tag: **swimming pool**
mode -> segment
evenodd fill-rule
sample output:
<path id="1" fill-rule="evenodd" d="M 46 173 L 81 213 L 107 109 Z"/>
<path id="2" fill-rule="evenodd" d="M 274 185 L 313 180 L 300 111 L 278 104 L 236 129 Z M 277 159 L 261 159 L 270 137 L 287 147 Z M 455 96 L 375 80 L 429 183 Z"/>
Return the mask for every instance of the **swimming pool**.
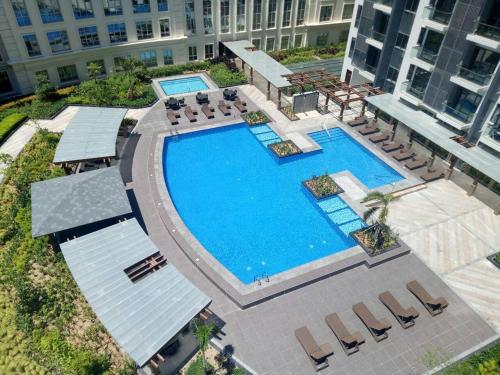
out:
<path id="1" fill-rule="evenodd" d="M 208 86 L 202 77 L 196 76 L 192 77 L 188 77 L 184 78 L 161 81 L 159 83 L 163 91 L 167 95 L 174 95 L 193 92 L 197 92 L 205 90 L 209 87 Z"/>
<path id="2" fill-rule="evenodd" d="M 361 220 L 339 196 L 316 202 L 300 183 L 311 176 L 348 170 L 370 189 L 403 179 L 400 175 L 340 129 L 332 129 L 329 136 L 325 131 L 310 134 L 324 149 L 320 152 L 304 154 L 289 161 L 280 163 L 265 146 L 266 142 L 276 140 L 276 133 L 265 136 L 271 129 L 264 126 L 251 128 L 243 124 L 180 135 L 176 139 L 166 138 L 164 145 L 163 160 L 164 174 L 168 190 L 178 213 L 189 229 L 202 245 L 225 267 L 245 284 L 253 283 L 255 276 L 276 274 L 354 246 L 354 241 L 348 234 L 352 230 L 363 225 Z"/>

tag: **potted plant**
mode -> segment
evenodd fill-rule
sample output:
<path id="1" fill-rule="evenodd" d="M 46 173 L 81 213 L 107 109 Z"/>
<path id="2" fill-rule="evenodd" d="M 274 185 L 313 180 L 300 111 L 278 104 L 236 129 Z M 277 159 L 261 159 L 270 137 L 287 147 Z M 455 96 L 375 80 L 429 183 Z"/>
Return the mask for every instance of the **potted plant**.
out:
<path id="1" fill-rule="evenodd" d="M 258 111 L 250 112 L 241 116 L 245 122 L 247 122 L 250 126 L 263 124 L 266 123 L 270 122 L 269 118 L 263 111 L 259 110 Z"/>
<path id="2" fill-rule="evenodd" d="M 316 199 L 321 199 L 335 195 L 343 192 L 343 189 L 339 187 L 331 177 L 326 172 L 324 175 L 318 176 L 314 176 L 308 180 L 303 182 L 304 186 L 313 194 Z"/>
<path id="3" fill-rule="evenodd" d="M 290 140 L 285 140 L 287 141 L 276 142 L 278 143 L 273 143 L 268 145 L 269 149 L 279 158 L 290 157 L 288 156 L 296 155 L 302 153 L 302 151 L 294 142 Z"/>

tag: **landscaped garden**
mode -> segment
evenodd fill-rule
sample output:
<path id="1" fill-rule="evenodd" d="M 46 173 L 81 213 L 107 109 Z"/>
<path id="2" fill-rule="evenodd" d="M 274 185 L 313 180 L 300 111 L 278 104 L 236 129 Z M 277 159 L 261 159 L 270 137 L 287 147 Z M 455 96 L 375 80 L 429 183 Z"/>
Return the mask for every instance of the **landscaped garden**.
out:
<path id="1" fill-rule="evenodd" d="M 497 344 L 463 361 L 453 365 L 443 371 L 441 375 L 495 375 L 500 374 L 500 343 Z"/>
<path id="2" fill-rule="evenodd" d="M 314 176 L 310 179 L 304 182 L 304 184 L 310 192 L 314 195 L 316 199 L 320 199 L 324 198 L 344 192 L 343 191 L 326 172 L 323 176 Z"/>
<path id="3" fill-rule="evenodd" d="M 269 55 L 279 62 L 284 65 L 307 62 L 324 59 L 341 58 L 345 56 L 346 42 L 341 42 L 339 43 L 321 47 L 319 46 L 310 46 L 297 48 L 293 48 L 269 52 Z"/>

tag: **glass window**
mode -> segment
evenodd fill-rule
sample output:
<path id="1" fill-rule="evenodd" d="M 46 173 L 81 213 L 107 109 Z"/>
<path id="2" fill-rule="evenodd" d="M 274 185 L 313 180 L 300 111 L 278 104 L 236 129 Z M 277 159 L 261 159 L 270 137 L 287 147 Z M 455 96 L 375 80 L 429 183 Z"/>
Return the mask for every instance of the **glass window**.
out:
<path id="1" fill-rule="evenodd" d="M 297 10 L 296 25 L 299 26 L 304 25 L 305 14 L 305 10 L 306 0 L 300 0 L 298 1 Z"/>
<path id="2" fill-rule="evenodd" d="M 221 16 L 220 21 L 221 33 L 228 33 L 230 28 L 230 7 L 229 0 L 221 0 L 220 3 L 220 10 Z"/>
<path id="3" fill-rule="evenodd" d="M 38 5 L 43 24 L 44 23 L 48 23 L 59 22 L 63 21 L 63 18 L 60 9 L 59 5 L 58 0 L 37 0 Z"/>
<path id="4" fill-rule="evenodd" d="M 157 0 L 158 6 L 158 11 L 168 11 L 168 0 Z"/>
<path id="5" fill-rule="evenodd" d="M 197 60 L 197 47 L 195 46 L 189 46 L 188 49 L 189 61 L 192 61 Z"/>
<path id="6" fill-rule="evenodd" d="M 153 67 L 157 66 L 157 61 L 156 52 L 155 50 L 151 50 L 149 51 L 144 51 L 139 54 L 139 59 L 143 62 L 146 67 Z"/>
<path id="7" fill-rule="evenodd" d="M 280 46 L 281 49 L 287 49 L 289 48 L 290 36 L 286 35 L 285 35 L 281 37 Z"/>
<path id="8" fill-rule="evenodd" d="M 261 45 L 260 47 L 260 41 L 262 40 L 258 39 L 252 39 L 252 44 L 254 45 L 256 49 L 260 49 Z"/>
<path id="9" fill-rule="evenodd" d="M 356 38 L 352 38 L 351 41 L 351 43 L 349 48 L 348 57 L 352 57 L 354 51 L 356 40 Z"/>
<path id="10" fill-rule="evenodd" d="M 131 56 L 129 55 L 124 55 L 120 56 L 114 57 L 114 61 L 115 69 L 116 71 L 120 71 L 124 62 L 125 61 L 131 58 Z"/>
<path id="11" fill-rule="evenodd" d="M 83 27 L 78 29 L 81 42 L 83 48 L 91 47 L 95 46 L 99 46 L 100 43 L 98 34 L 96 26 L 89 26 L 87 27 Z"/>
<path id="12" fill-rule="evenodd" d="M 360 22 L 362 10 L 362 5 L 359 5 L 357 9 L 357 10 L 354 26 L 357 27 L 358 27 Z"/>
<path id="13" fill-rule="evenodd" d="M 283 9 L 282 27 L 289 27 L 291 24 L 291 16 L 292 0 L 284 0 Z"/>
<path id="14" fill-rule="evenodd" d="M 245 0 L 237 0 L 237 31 L 244 31 L 246 27 L 246 12 L 245 8 L 246 4 Z"/>
<path id="15" fill-rule="evenodd" d="M 94 17 L 92 5 L 91 0 L 72 0 L 72 3 L 73 11 L 75 19 L 79 19 L 90 18 Z"/>
<path id="16" fill-rule="evenodd" d="M 188 34 L 195 34 L 196 32 L 196 22 L 195 13 L 194 0 L 185 0 L 185 6 L 186 22 L 186 26 Z"/>
<path id="17" fill-rule="evenodd" d="M 26 5 L 24 0 L 11 0 L 12 7 L 16 17 L 17 23 L 20 26 L 24 26 L 31 25 L 31 21 L 27 10 Z"/>
<path id="18" fill-rule="evenodd" d="M 0 71 L 0 94 L 4 94 L 9 93 L 13 91 L 13 88 L 11 83 L 7 72 L 5 71 Z"/>
<path id="19" fill-rule="evenodd" d="M 152 21 L 145 21 L 143 22 L 137 22 L 136 25 L 137 39 L 140 40 L 148 39 L 153 38 L 153 34 Z"/>
<path id="20" fill-rule="evenodd" d="M 277 0 L 269 0 L 268 5 L 268 15 L 267 28 L 275 28 L 276 26 L 276 14 L 277 4 Z"/>
<path id="21" fill-rule="evenodd" d="M 262 17 L 262 0 L 254 0 L 253 3 L 253 17 L 252 28 L 253 30 L 257 30 L 261 29 Z"/>
<path id="22" fill-rule="evenodd" d="M 170 35 L 170 24 L 169 19 L 163 19 L 159 21 L 160 25 L 160 29 L 161 37 L 169 37 Z"/>
<path id="23" fill-rule="evenodd" d="M 123 14 L 123 10 L 121 0 L 103 0 L 104 2 L 104 12 L 105 16 L 110 16 L 121 15 Z"/>
<path id="24" fill-rule="evenodd" d="M 127 42 L 128 38 L 127 39 L 126 27 L 124 23 L 119 23 L 115 24 L 109 24 L 108 26 L 108 30 L 110 41 L 110 43 L 114 43 Z"/>
<path id="25" fill-rule="evenodd" d="M 203 0 L 203 13 L 204 33 L 207 34 L 212 34 L 213 32 L 212 11 L 212 0 Z"/>
<path id="26" fill-rule="evenodd" d="M 64 30 L 60 31 L 57 31 L 47 32 L 47 37 L 53 53 L 57 53 L 67 51 L 69 51 L 71 48 L 68 37 L 67 32 Z"/>
<path id="27" fill-rule="evenodd" d="M 214 56 L 214 45 L 212 44 L 206 44 L 205 47 L 205 59 L 212 59 Z"/>
<path id="28" fill-rule="evenodd" d="M 404 9 L 409 11 L 412 12 L 416 12 L 417 9 L 419 4 L 419 0 L 406 0 L 405 7 Z"/>
<path id="29" fill-rule="evenodd" d="M 150 0 L 132 0 L 133 10 L 134 13 L 149 13 L 150 11 Z"/>
<path id="30" fill-rule="evenodd" d="M 87 70 L 89 70 L 90 63 L 91 64 L 96 64 L 98 67 L 99 65 L 99 71 L 97 72 L 97 76 L 100 77 L 106 75 L 106 72 L 104 60 L 100 59 L 102 60 L 89 61 L 86 65 L 87 65 Z"/>
<path id="31" fill-rule="evenodd" d="M 328 32 L 325 32 L 321 33 L 317 36 L 316 43 L 317 46 L 326 46 L 328 42 Z"/>
<path id="32" fill-rule="evenodd" d="M 75 81 L 79 80 L 76 65 L 69 65 L 67 66 L 59 67 L 57 68 L 59 76 L 60 82 L 63 83 Z"/>
<path id="33" fill-rule="evenodd" d="M 275 47 L 275 38 L 273 37 L 268 37 L 266 40 L 266 52 L 271 51 L 273 51 Z"/>
<path id="34" fill-rule="evenodd" d="M 163 52 L 164 61 L 164 65 L 169 65 L 173 64 L 173 56 L 172 49 L 170 48 L 165 48 Z"/>
<path id="35" fill-rule="evenodd" d="M 354 6 L 354 4 L 345 4 L 343 8 L 342 19 L 351 19 L 353 14 Z"/>
<path id="36" fill-rule="evenodd" d="M 36 34 L 31 34 L 27 35 L 23 35 L 24 43 L 25 43 L 28 54 L 30 57 L 39 56 L 41 55 L 41 52 L 40 47 L 37 40 Z"/>
<path id="37" fill-rule="evenodd" d="M 330 21 L 333 11 L 333 6 L 322 6 L 320 9 L 320 17 L 319 21 L 322 22 Z"/>
<path id="38" fill-rule="evenodd" d="M 397 36 L 395 44 L 396 46 L 402 49 L 405 49 L 407 45 L 409 36 L 405 34 L 401 33 L 398 33 Z"/>
<path id="39" fill-rule="evenodd" d="M 399 74 L 399 70 L 391 66 L 389 66 L 387 75 L 387 79 L 393 82 L 396 82 Z"/>
<path id="40" fill-rule="evenodd" d="M 301 34 L 296 34 L 294 40 L 294 47 L 297 48 L 302 46 L 303 35 Z"/>

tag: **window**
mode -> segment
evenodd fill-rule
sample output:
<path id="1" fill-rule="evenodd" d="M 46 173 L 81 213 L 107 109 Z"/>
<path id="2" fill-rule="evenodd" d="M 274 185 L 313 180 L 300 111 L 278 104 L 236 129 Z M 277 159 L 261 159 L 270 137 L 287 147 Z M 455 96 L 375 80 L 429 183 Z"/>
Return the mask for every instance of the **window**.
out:
<path id="1" fill-rule="evenodd" d="M 76 81 L 78 80 L 78 75 L 77 70 L 75 65 L 70 65 L 66 66 L 60 67 L 57 68 L 59 77 L 61 83 Z"/>
<path id="2" fill-rule="evenodd" d="M 362 5 L 359 5 L 357 9 L 355 21 L 354 26 L 357 28 L 359 25 L 361 17 L 362 9 Z"/>
<path id="3" fill-rule="evenodd" d="M 205 47 L 205 59 L 212 59 L 214 56 L 214 45 L 212 44 L 206 44 Z"/>
<path id="4" fill-rule="evenodd" d="M 30 57 L 39 56 L 41 55 L 41 52 L 40 47 L 38 43 L 37 38 L 35 34 L 30 34 L 28 35 L 24 35 L 23 37 L 26 47 L 28 54 Z"/>
<path id="5" fill-rule="evenodd" d="M 351 41 L 351 43 L 349 48 L 348 57 L 352 58 L 352 56 L 353 54 L 356 41 L 356 38 L 352 38 Z"/>
<path id="6" fill-rule="evenodd" d="M 298 2 L 297 9 L 296 26 L 299 26 L 304 25 L 305 14 L 305 10 L 306 0 L 299 0 Z"/>
<path id="7" fill-rule="evenodd" d="M 221 0 L 220 3 L 220 10 L 221 16 L 220 21 L 221 33 L 227 33 L 229 32 L 230 24 L 229 26 L 230 9 L 229 0 Z"/>
<path id="8" fill-rule="evenodd" d="M 157 66 L 157 60 L 156 51 L 154 50 L 149 50 L 151 51 L 146 51 L 140 52 L 139 57 L 139 59 L 143 62 L 146 67 L 153 67 Z"/>
<path id="9" fill-rule="evenodd" d="M 343 8 L 342 19 L 351 19 L 353 14 L 354 6 L 354 4 L 345 4 Z"/>
<path id="10" fill-rule="evenodd" d="M 326 46 L 328 42 L 328 32 L 325 32 L 321 33 L 317 36 L 316 43 L 317 46 Z"/>
<path id="11" fill-rule="evenodd" d="M 303 35 L 301 34 L 296 34 L 294 40 L 294 47 L 297 48 L 302 46 Z"/>
<path id="12" fill-rule="evenodd" d="M 257 30 L 261 29 L 262 17 L 262 0 L 254 0 L 253 5 L 253 15 L 252 28 L 253 30 Z"/>
<path id="13" fill-rule="evenodd" d="M 9 93 L 13 91 L 13 88 L 11 83 L 7 72 L 5 71 L 0 71 L 0 94 L 4 94 Z"/>
<path id="14" fill-rule="evenodd" d="M 169 65 L 173 64 L 173 56 L 172 49 L 170 48 L 165 48 L 163 52 L 164 61 L 164 65 Z"/>
<path id="15" fill-rule="evenodd" d="M 25 0 L 11 0 L 12 7 L 16 17 L 17 23 L 20 26 L 24 26 L 31 25 L 31 21 L 26 7 Z"/>
<path id="16" fill-rule="evenodd" d="M 67 51 L 69 51 L 71 48 L 68 38 L 67 32 L 64 30 L 60 31 L 57 31 L 47 32 L 47 37 L 53 53 L 57 53 Z"/>
<path id="17" fill-rule="evenodd" d="M 84 27 L 78 29 L 81 42 L 83 48 L 98 46 L 99 46 L 100 43 L 96 26 L 87 26 L 89 27 Z"/>
<path id="18" fill-rule="evenodd" d="M 120 56 L 114 57 L 114 63 L 116 72 L 117 71 L 121 71 L 122 69 L 123 63 L 127 60 L 131 58 L 131 56 L 129 55 L 124 55 Z"/>
<path id="19" fill-rule="evenodd" d="M 409 36 L 405 34 L 401 33 L 398 33 L 397 36 L 395 44 L 396 46 L 402 49 L 404 49 L 406 48 Z"/>
<path id="20" fill-rule="evenodd" d="M 288 49 L 289 47 L 290 37 L 289 35 L 285 35 L 281 37 L 280 46 L 281 49 Z"/>
<path id="21" fill-rule="evenodd" d="M 121 15 L 123 14 L 123 10 L 121 0 L 103 0 L 104 4 L 104 12 L 105 16 L 110 16 Z"/>
<path id="22" fill-rule="evenodd" d="M 169 37 L 170 35 L 170 24 L 169 19 L 163 19 L 159 21 L 160 25 L 160 29 L 161 37 Z"/>
<path id="23" fill-rule="evenodd" d="M 268 5 L 268 15 L 267 28 L 275 28 L 276 26 L 276 16 L 277 0 L 269 0 Z"/>
<path id="24" fill-rule="evenodd" d="M 292 0 L 284 0 L 283 9 L 282 27 L 289 27 L 291 24 L 291 16 Z"/>
<path id="25" fill-rule="evenodd" d="M 260 47 L 260 41 L 262 40 L 258 39 L 252 39 L 252 44 L 254 45 L 256 49 L 260 49 L 261 45 Z"/>
<path id="26" fill-rule="evenodd" d="M 157 0 L 158 7 L 158 11 L 168 11 L 168 0 Z"/>
<path id="27" fill-rule="evenodd" d="M 203 13 L 204 33 L 207 34 L 212 34 L 213 32 L 212 11 L 212 0 L 203 0 Z"/>
<path id="28" fill-rule="evenodd" d="M 44 23 L 48 23 L 59 22 L 63 21 L 63 18 L 60 9 L 59 5 L 58 0 L 37 0 L 38 5 L 43 24 Z"/>
<path id="29" fill-rule="evenodd" d="M 320 9 L 320 17 L 319 21 L 322 22 L 330 21 L 331 19 L 332 14 L 333 10 L 333 6 L 322 6 Z"/>
<path id="30" fill-rule="evenodd" d="M 190 46 L 189 45 L 188 50 L 189 61 L 192 61 L 197 60 L 197 47 L 195 46 Z"/>
<path id="31" fill-rule="evenodd" d="M 399 74 L 399 70 L 391 66 L 389 66 L 387 74 L 387 79 L 393 82 L 396 82 Z"/>
<path id="32" fill-rule="evenodd" d="M 73 11 L 75 19 L 93 18 L 94 17 L 92 5 L 91 0 L 72 0 L 72 3 Z"/>
<path id="33" fill-rule="evenodd" d="M 236 18 L 237 22 L 237 30 L 238 32 L 243 31 L 245 31 L 246 25 L 246 13 L 245 8 L 246 4 L 245 0 L 237 0 L 237 14 Z"/>
<path id="34" fill-rule="evenodd" d="M 100 67 L 97 73 L 97 77 L 101 77 L 107 74 L 106 73 L 106 72 L 104 60 L 97 60 L 93 61 L 87 62 L 87 69 L 89 72 L 89 68 L 91 64 L 94 64 Z"/>
<path id="35" fill-rule="evenodd" d="M 419 4 L 419 0 L 406 0 L 405 6 L 404 9 L 411 12 L 416 12 L 417 9 Z"/>
<path id="36" fill-rule="evenodd" d="M 134 13 L 149 13 L 150 11 L 150 0 L 132 0 L 133 10 Z"/>
<path id="37" fill-rule="evenodd" d="M 186 23 L 186 27 L 189 35 L 197 33 L 196 32 L 196 20 L 195 15 L 194 0 L 185 0 L 185 5 Z"/>
<path id="38" fill-rule="evenodd" d="M 153 38 L 153 36 L 152 21 L 146 21 L 144 22 L 137 22 L 136 25 L 137 39 L 140 40 L 148 39 Z"/>
<path id="39" fill-rule="evenodd" d="M 108 27 L 109 39 L 110 37 L 110 43 L 114 43 L 127 42 L 128 38 L 127 39 L 126 27 L 124 23 L 120 23 L 116 24 L 109 24 Z"/>
<path id="40" fill-rule="evenodd" d="M 268 37 L 266 40 L 266 52 L 271 51 L 273 51 L 275 46 L 275 38 L 273 37 Z"/>

